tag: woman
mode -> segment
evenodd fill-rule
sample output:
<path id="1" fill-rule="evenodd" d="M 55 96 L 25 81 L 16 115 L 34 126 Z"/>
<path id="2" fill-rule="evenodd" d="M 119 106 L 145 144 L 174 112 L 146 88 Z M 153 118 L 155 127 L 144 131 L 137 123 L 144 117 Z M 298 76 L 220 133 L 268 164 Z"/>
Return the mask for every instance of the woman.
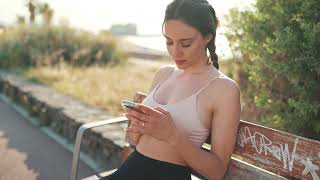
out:
<path id="1" fill-rule="evenodd" d="M 175 0 L 167 6 L 163 27 L 163 34 L 166 39 L 168 53 L 175 62 L 175 67 L 166 66 L 160 69 L 155 76 L 149 94 L 141 104 L 137 104 L 136 108 L 144 113 L 140 113 L 125 107 L 126 116 L 131 122 L 128 132 L 131 142 L 136 145 L 136 149 L 115 173 L 105 178 L 112 180 L 145 180 L 172 180 L 190 180 L 191 168 L 209 179 L 222 179 L 228 165 L 235 143 L 240 116 L 240 94 L 238 85 L 219 71 L 218 58 L 215 52 L 215 40 L 218 21 L 214 10 L 206 0 Z M 202 151 L 201 146 L 207 138 L 211 134 L 212 147 L 210 152 Z M 206 54 L 209 49 L 209 56 Z"/>

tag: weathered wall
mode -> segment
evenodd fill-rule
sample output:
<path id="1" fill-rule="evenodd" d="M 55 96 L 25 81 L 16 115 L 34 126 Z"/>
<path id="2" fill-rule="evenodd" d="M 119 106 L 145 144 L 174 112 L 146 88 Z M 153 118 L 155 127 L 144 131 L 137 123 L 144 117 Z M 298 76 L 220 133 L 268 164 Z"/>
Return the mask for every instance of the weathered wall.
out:
<path id="1" fill-rule="evenodd" d="M 19 104 L 38 120 L 40 126 L 46 126 L 52 128 L 57 133 L 65 137 L 70 143 L 74 143 L 77 131 L 80 126 L 85 123 L 109 119 L 113 117 L 107 112 L 99 108 L 91 106 L 70 97 L 61 94 L 47 87 L 27 80 L 21 77 L 3 72 L 0 72 L 0 94 L 3 94 L 9 97 L 14 101 Z M 124 127 L 126 127 L 126 123 L 119 123 L 93 129 L 85 133 L 82 143 L 81 150 L 83 150 L 87 153 L 101 166 L 107 169 L 118 167 L 121 161 L 121 151 L 125 144 L 124 138 L 125 136 Z"/>

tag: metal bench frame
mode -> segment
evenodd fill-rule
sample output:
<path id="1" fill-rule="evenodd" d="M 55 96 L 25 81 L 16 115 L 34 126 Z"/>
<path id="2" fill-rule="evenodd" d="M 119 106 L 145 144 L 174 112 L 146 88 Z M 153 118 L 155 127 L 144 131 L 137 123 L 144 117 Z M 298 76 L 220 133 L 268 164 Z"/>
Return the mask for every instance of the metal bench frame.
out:
<path id="1" fill-rule="evenodd" d="M 70 180 L 76 180 L 77 178 L 77 174 L 78 164 L 80 153 L 81 143 L 83 136 L 83 135 L 87 130 L 98 127 L 121 122 L 127 121 L 129 120 L 125 117 L 116 117 L 118 118 L 113 118 L 111 119 L 88 123 L 81 125 L 77 132 L 76 140 L 73 153 L 72 167 L 71 169 Z"/>

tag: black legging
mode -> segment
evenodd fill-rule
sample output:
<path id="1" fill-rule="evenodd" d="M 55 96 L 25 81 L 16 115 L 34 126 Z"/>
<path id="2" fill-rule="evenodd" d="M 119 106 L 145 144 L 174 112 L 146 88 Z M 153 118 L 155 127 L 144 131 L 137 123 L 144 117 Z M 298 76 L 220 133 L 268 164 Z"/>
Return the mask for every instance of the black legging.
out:
<path id="1" fill-rule="evenodd" d="M 178 165 L 166 162 L 153 159 L 145 156 L 140 153 L 136 150 L 135 150 L 121 166 L 119 169 L 112 174 L 108 176 L 101 178 L 101 180 L 191 180 L 191 169 L 185 166 Z"/>

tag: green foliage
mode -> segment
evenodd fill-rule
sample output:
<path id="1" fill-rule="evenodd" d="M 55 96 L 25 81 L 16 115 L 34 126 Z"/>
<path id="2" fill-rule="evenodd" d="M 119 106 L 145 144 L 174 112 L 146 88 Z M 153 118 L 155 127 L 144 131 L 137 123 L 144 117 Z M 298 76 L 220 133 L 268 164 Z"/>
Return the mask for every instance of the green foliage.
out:
<path id="1" fill-rule="evenodd" d="M 228 23 L 229 31 L 227 35 L 232 45 L 233 50 L 241 52 L 245 63 L 244 68 L 248 74 L 248 78 L 251 83 L 246 90 L 250 92 L 247 97 L 251 97 L 248 101 L 255 104 L 257 108 L 261 112 L 257 118 L 264 124 L 280 129 L 284 129 L 297 134 L 312 138 L 320 139 L 320 39 L 320 1 L 316 0 L 257 0 L 253 8 L 248 10 L 240 11 L 236 9 L 232 9 L 228 17 Z"/>
<path id="2" fill-rule="evenodd" d="M 117 40 L 113 36 L 105 34 L 96 35 L 86 32 L 77 30 L 63 26 L 41 26 L 32 25 L 28 26 L 19 26 L 6 30 L 4 34 L 0 35 L 0 68 L 20 67 L 25 68 L 25 67 L 47 65 L 54 65 L 63 62 L 77 66 L 84 66 L 96 64 L 116 64 L 126 59 L 126 54 L 117 47 Z"/>

